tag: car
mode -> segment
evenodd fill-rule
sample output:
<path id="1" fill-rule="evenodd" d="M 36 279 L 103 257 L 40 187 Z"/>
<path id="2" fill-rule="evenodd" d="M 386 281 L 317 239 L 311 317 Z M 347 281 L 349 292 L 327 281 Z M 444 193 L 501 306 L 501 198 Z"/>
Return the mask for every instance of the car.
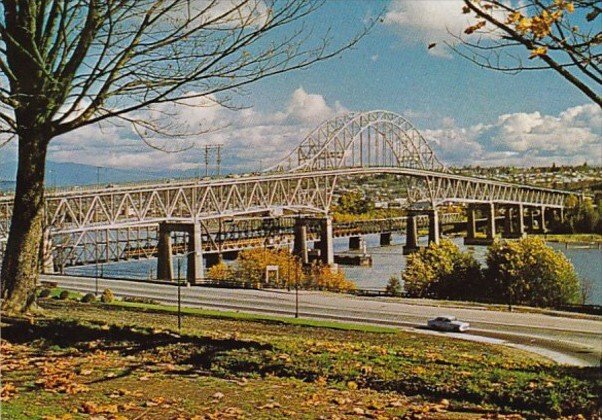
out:
<path id="1" fill-rule="evenodd" d="M 470 329 L 470 325 L 468 322 L 458 321 L 455 316 L 445 315 L 447 316 L 441 316 L 428 320 L 427 324 L 428 328 L 441 331 L 451 331 L 464 332 Z"/>

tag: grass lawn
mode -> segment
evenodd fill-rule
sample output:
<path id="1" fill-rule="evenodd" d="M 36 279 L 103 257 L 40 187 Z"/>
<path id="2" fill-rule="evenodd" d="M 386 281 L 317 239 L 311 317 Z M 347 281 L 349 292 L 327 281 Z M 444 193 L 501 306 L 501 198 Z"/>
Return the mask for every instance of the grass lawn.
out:
<path id="1" fill-rule="evenodd" d="M 92 418 L 119 419 L 326 418 L 419 418 L 452 419 L 489 418 L 498 413 L 515 413 L 530 418 L 582 415 L 591 419 L 598 412 L 601 378 L 599 369 L 561 367 L 526 353 L 503 347 L 364 326 L 196 310 L 186 311 L 181 337 L 174 333 L 177 323 L 171 308 L 142 304 L 85 304 L 47 299 L 42 304 L 47 315 L 32 322 L 25 319 L 4 319 L 2 329 L 2 419 L 47 419 Z"/>

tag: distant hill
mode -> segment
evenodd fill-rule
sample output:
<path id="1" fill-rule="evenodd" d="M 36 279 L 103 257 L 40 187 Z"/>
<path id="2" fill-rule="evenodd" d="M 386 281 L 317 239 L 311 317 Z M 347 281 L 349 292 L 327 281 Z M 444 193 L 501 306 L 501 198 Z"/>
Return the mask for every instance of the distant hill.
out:
<path id="1" fill-rule="evenodd" d="M 45 182 L 47 187 L 61 187 L 77 185 L 106 184 L 114 183 L 135 182 L 144 180 L 161 179 L 175 177 L 193 176 L 182 172 L 175 173 L 166 171 L 162 172 L 143 172 L 132 170 L 113 169 L 73 163 L 61 163 L 49 161 L 46 166 Z M 16 162 L 3 162 L 0 166 L 0 190 L 14 190 L 15 184 L 17 166 Z"/>

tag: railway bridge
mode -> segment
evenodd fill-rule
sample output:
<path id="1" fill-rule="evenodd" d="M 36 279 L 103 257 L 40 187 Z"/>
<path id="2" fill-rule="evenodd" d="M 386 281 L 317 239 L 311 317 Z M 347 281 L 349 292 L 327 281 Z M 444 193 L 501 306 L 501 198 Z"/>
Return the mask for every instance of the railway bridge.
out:
<path id="1" fill-rule="evenodd" d="M 338 181 L 343 178 L 383 174 L 392 174 L 409 179 L 405 253 L 417 250 L 417 229 L 419 218 L 428 219 L 429 241 L 438 242 L 440 234 L 439 206 L 450 203 L 466 205 L 467 243 L 481 244 L 491 242 L 496 235 L 496 217 L 502 215 L 505 220 L 504 235 L 521 236 L 529 226 L 543 231 L 551 218 L 560 218 L 569 192 L 455 174 L 451 172 L 440 162 L 424 137 L 403 116 L 387 111 L 371 111 L 343 114 L 322 123 L 280 162 L 262 173 L 213 179 L 192 179 L 167 182 L 70 189 L 47 194 L 45 201 L 45 225 L 43 243 L 43 270 L 72 263 L 85 263 L 111 253 L 125 252 L 116 243 L 126 243 L 130 252 L 133 246 L 148 246 L 153 231 L 157 241 L 158 271 L 161 278 L 171 278 L 172 237 L 178 232 L 186 235 L 189 282 L 203 277 L 203 241 L 212 243 L 226 221 L 255 217 L 294 217 L 294 250 L 303 260 L 307 254 L 308 225 L 317 221 L 318 248 L 321 260 L 328 265 L 333 263 L 332 239 L 334 234 L 330 211 Z M 12 197 L 1 197 L 0 202 L 0 248 L 4 248 L 8 237 L 12 212 Z M 476 236 L 476 221 L 479 215 L 487 220 L 486 237 Z"/>

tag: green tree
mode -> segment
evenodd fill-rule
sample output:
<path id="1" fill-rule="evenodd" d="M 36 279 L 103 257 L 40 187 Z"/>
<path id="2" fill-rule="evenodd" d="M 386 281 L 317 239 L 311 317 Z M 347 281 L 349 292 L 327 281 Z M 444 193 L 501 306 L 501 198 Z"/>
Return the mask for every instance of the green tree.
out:
<path id="1" fill-rule="evenodd" d="M 529 237 L 516 241 L 498 241 L 489 247 L 486 257 L 487 267 L 485 271 L 485 282 L 493 293 L 493 297 L 508 304 L 510 308 L 515 304 L 523 304 L 542 307 L 553 307 L 564 304 L 578 303 L 581 295 L 580 283 L 574 268 L 570 261 L 559 251 L 554 250 L 538 237 Z"/>
<path id="2" fill-rule="evenodd" d="M 367 213 L 374 210 L 374 203 L 363 195 L 360 191 L 353 191 L 342 194 L 338 201 L 338 211 L 342 213 L 358 215 Z"/>
<path id="3" fill-rule="evenodd" d="M 403 290 L 399 277 L 395 276 L 391 276 L 385 289 L 386 294 L 394 297 L 401 296 L 403 292 Z"/>
<path id="4" fill-rule="evenodd" d="M 602 233 L 602 218 L 600 205 L 596 210 L 590 200 L 571 200 L 566 203 L 564 222 L 557 221 L 552 224 L 552 229 L 559 233 Z"/>
<path id="5" fill-rule="evenodd" d="M 439 244 L 431 244 L 408 257 L 405 271 L 402 276 L 406 293 L 412 297 L 454 299 L 476 299 L 482 294 L 481 273 L 479 264 L 470 253 L 461 251 L 454 243 L 444 238 Z"/>
<path id="6" fill-rule="evenodd" d="M 369 28 L 363 30 L 346 42 L 335 46 L 331 37 L 307 29 L 306 20 L 324 3 L 289 0 L 235 0 L 231 1 L 157 0 L 0 0 L 0 146 L 16 138 L 18 146 L 18 166 L 12 218 L 1 274 L 3 309 L 9 312 L 25 312 L 30 306 L 38 277 L 38 261 L 44 216 L 44 172 L 48 147 L 54 138 L 86 126 L 112 122 L 127 124 L 146 141 L 200 134 L 208 129 L 191 129 L 156 115 L 167 115 L 166 103 L 200 107 L 216 104 L 232 107 L 231 96 L 245 86 L 267 77 L 308 66 L 336 56 L 359 41 Z"/>

